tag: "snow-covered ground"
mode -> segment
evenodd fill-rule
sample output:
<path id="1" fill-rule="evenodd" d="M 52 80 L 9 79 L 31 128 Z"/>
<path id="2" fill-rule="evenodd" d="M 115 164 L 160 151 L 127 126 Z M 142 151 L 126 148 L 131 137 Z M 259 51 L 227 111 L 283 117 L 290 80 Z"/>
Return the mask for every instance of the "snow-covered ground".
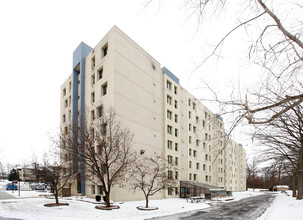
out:
<path id="1" fill-rule="evenodd" d="M 297 199 L 292 197 L 292 192 L 287 190 L 287 194 L 283 193 L 278 193 L 277 197 L 276 198 L 273 202 L 272 204 L 262 216 L 257 219 L 259 220 L 298 220 L 303 219 L 303 200 L 295 200 Z"/>
<path id="2" fill-rule="evenodd" d="M 167 215 L 209 207 L 210 203 L 215 204 L 223 202 L 232 202 L 221 199 L 199 203 L 187 203 L 185 199 L 173 199 L 151 200 L 149 205 L 158 207 L 158 210 L 150 211 L 140 211 L 135 207 L 145 205 L 145 201 L 119 202 L 115 202 L 114 204 L 119 205 L 120 209 L 110 211 L 95 209 L 96 204 L 93 204 L 94 200 L 86 197 L 77 197 L 61 198 L 60 202 L 69 203 L 69 206 L 53 207 L 45 207 L 44 204 L 49 203 L 53 203 L 55 199 L 46 198 L 40 195 L 46 194 L 45 192 L 25 191 L 21 191 L 21 199 L 0 200 L 0 216 L 23 219 L 29 219 L 33 220 L 38 219 L 52 219 L 56 220 L 67 219 L 98 219 L 101 217 L 108 220 L 113 219 L 145 219 L 154 217 Z M 279 193 L 272 206 L 258 220 L 273 219 L 303 219 L 303 215 L 301 210 L 303 210 L 303 201 L 298 201 L 287 195 Z M 243 192 L 233 193 L 234 201 L 253 196 L 259 195 L 263 192 L 255 191 L 247 191 Z M 18 194 L 9 192 L 10 194 L 16 196 L 18 199 Z M 26 198 L 28 197 L 36 197 L 34 198 Z"/>

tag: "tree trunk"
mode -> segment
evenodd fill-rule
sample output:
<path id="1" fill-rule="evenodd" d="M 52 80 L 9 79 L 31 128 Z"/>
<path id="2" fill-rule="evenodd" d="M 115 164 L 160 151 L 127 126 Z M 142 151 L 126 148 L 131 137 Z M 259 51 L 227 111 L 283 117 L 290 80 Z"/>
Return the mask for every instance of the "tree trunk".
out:
<path id="1" fill-rule="evenodd" d="M 303 191 L 303 148 L 301 148 L 299 152 L 298 170 L 298 183 L 297 188 L 298 186 L 298 192 L 297 199 L 300 200 L 302 199 Z"/>
<path id="2" fill-rule="evenodd" d="M 148 208 L 148 204 L 149 200 L 148 201 L 148 196 L 146 196 L 146 208 Z"/>
<path id="3" fill-rule="evenodd" d="M 108 191 L 109 192 L 105 192 L 106 200 L 106 207 L 110 207 L 110 192 Z"/>
<path id="4" fill-rule="evenodd" d="M 298 177 L 298 183 L 297 188 L 298 186 L 298 192 L 297 199 L 300 200 L 302 199 L 303 193 L 303 176 L 301 172 L 299 172 Z"/>
<path id="5" fill-rule="evenodd" d="M 54 193 L 56 204 L 59 204 L 58 195 L 58 190 L 56 189 L 55 188 Z"/>
<path id="6" fill-rule="evenodd" d="M 293 190 L 293 195 L 291 196 L 295 197 L 297 196 L 296 193 L 297 190 L 296 177 L 294 174 L 292 177 L 292 182 L 293 188 L 292 186 Z"/>

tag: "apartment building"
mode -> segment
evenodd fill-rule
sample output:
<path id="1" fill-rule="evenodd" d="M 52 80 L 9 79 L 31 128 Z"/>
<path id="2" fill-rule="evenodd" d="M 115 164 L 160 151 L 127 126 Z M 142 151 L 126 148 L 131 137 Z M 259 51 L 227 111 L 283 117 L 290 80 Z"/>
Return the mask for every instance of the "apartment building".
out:
<path id="1" fill-rule="evenodd" d="M 93 49 L 81 41 L 73 54 L 73 66 L 72 73 L 61 87 L 61 128 L 64 133 L 71 131 L 79 123 L 83 123 L 85 117 L 90 122 L 101 116 L 106 109 L 113 108 L 120 121 L 134 134 L 134 143 L 133 147 L 138 153 L 143 150 L 146 155 L 160 154 L 169 161 L 174 161 L 178 167 L 178 171 L 171 175 L 180 180 L 198 182 L 225 188 L 231 191 L 240 191 L 245 190 L 246 186 L 245 172 L 246 168 L 246 161 L 245 151 L 240 145 L 231 140 L 227 140 L 224 129 L 223 119 L 209 110 L 198 100 L 181 86 L 177 77 L 145 51 L 115 25 Z M 77 161 L 77 155 L 69 155 L 73 160 L 73 171 L 82 174 L 70 186 L 70 194 L 75 195 L 80 194 L 90 196 L 100 193 L 101 185 L 92 184 L 85 179 L 85 168 L 82 161 Z M 111 200 L 118 201 L 143 199 L 143 195 L 139 192 L 130 191 L 127 187 L 115 187 L 111 195 Z M 180 190 L 177 186 L 175 189 L 170 188 L 160 193 L 156 194 L 153 198 L 179 197 Z M 75 139 L 74 146 L 78 146 Z"/>

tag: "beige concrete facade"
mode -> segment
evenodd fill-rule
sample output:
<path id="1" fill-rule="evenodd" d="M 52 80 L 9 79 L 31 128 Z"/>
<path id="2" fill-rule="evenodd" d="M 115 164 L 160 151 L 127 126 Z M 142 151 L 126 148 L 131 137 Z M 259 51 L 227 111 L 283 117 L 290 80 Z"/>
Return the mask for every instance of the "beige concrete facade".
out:
<path id="1" fill-rule="evenodd" d="M 124 125 L 134 133 L 134 148 L 138 153 L 143 149 L 148 156 L 155 152 L 162 155 L 167 159 L 173 159 L 177 164 L 179 172 L 172 174 L 180 180 L 190 180 L 226 188 L 227 190 L 238 191 L 246 190 L 245 171 L 245 152 L 241 146 L 233 142 L 221 152 L 224 145 L 224 125 L 221 120 L 181 86 L 178 79 L 166 69 L 162 69 L 159 63 L 119 29 L 115 25 L 85 58 L 85 111 L 90 121 L 99 116 L 98 112 L 101 107 L 105 110 L 113 107 L 117 115 Z M 62 132 L 67 132 L 71 129 L 72 115 L 72 84 L 73 80 L 71 74 L 61 87 L 61 126 Z M 114 187 L 111 197 L 112 201 L 119 201 L 143 199 L 143 193 L 130 191 L 126 188 Z M 151 198 L 179 197 L 179 187 L 164 191 Z M 99 194 L 100 186 L 86 182 L 86 196 L 93 196 Z M 73 182 L 71 194 L 75 195 L 77 191 Z"/>

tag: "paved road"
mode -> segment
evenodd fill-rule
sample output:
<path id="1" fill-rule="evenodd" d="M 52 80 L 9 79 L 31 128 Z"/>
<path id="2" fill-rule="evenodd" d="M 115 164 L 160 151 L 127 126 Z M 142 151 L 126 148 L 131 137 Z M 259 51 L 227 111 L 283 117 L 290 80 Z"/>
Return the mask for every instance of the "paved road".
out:
<path id="1" fill-rule="evenodd" d="M 182 220 L 199 220 L 203 219 L 212 220 L 224 219 L 229 220 L 252 220 L 257 218 L 261 216 L 265 211 L 269 207 L 276 195 L 271 193 L 266 193 L 259 196 L 251 197 L 234 202 L 224 203 L 205 209 L 197 210 L 184 213 L 154 218 L 152 219 L 165 220 L 179 219 Z"/>
<path id="2" fill-rule="evenodd" d="M 0 204 L 1 202 L 1 200 L 13 199 L 17 198 L 7 193 L 6 192 L 4 188 L 3 187 L 2 189 L 0 185 Z M 0 216 L 0 220 L 17 220 L 19 219 L 9 218 L 5 218 Z M 15 193 L 17 193 L 16 191 Z"/>

